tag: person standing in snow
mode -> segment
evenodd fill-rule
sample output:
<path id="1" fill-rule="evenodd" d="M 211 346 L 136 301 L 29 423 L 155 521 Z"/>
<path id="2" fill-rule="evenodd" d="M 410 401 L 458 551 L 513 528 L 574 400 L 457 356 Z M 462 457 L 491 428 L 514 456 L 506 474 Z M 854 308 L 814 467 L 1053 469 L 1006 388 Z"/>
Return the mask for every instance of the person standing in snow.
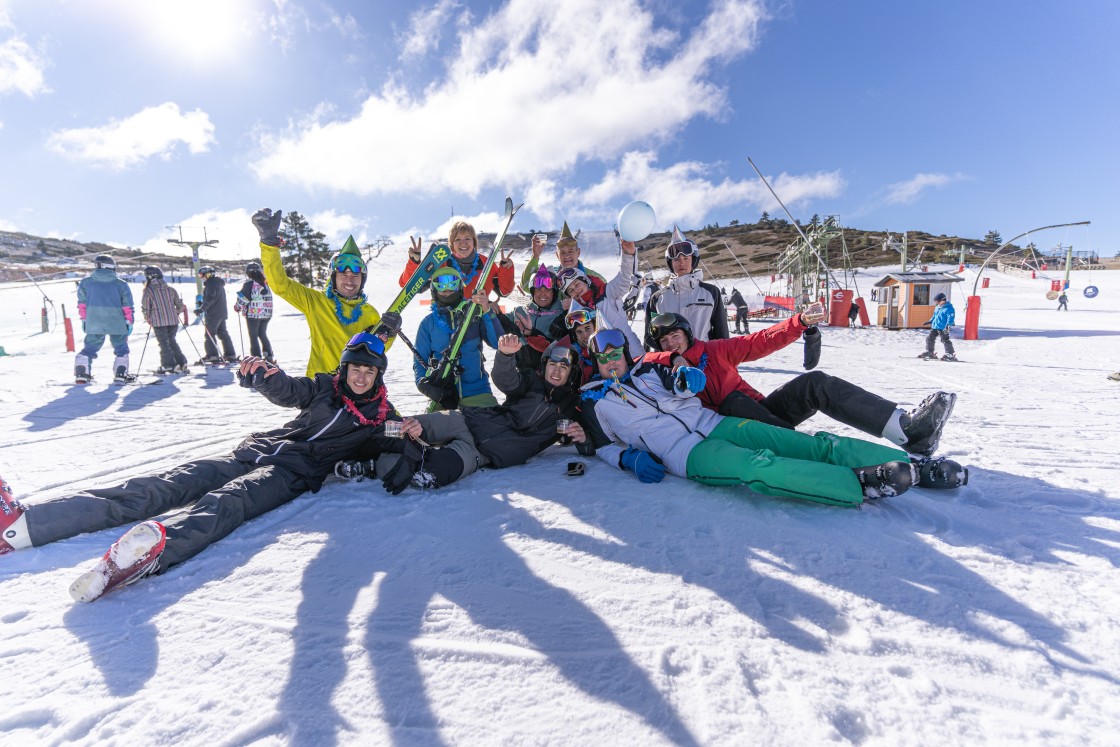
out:
<path id="1" fill-rule="evenodd" d="M 186 357 L 175 339 L 181 319 L 185 318 L 186 308 L 178 292 L 166 283 L 161 268 L 154 266 L 145 267 L 145 286 L 142 298 L 142 312 L 145 320 L 151 327 L 155 334 L 160 353 L 160 366 L 156 374 L 189 374 Z"/>
<path id="2" fill-rule="evenodd" d="M 91 364 L 108 336 L 115 355 L 113 366 L 114 379 L 115 383 L 126 383 L 136 377 L 129 373 L 129 353 L 128 338 L 134 325 L 134 306 L 131 291 L 127 284 L 117 276 L 115 262 L 109 255 L 98 255 L 94 261 L 95 269 L 90 275 L 79 282 L 77 290 L 79 315 L 85 335 L 84 345 L 75 358 L 75 381 L 79 384 L 86 384 L 93 378 Z"/>
<path id="3" fill-rule="evenodd" d="M 937 448 L 943 428 L 951 413 L 956 400 L 956 394 L 941 392 L 932 394 L 910 412 L 905 412 L 896 404 L 842 379 L 817 371 L 799 374 L 766 397 L 754 389 L 741 377 L 739 364 L 764 357 L 786 346 L 801 336 L 806 328 L 823 320 L 825 313 L 821 304 L 812 304 L 804 311 L 764 331 L 725 340 L 695 341 L 687 320 L 679 314 L 661 314 L 652 321 L 651 334 L 663 352 L 647 354 L 644 360 L 670 366 L 692 366 L 704 372 L 707 384 L 695 395 L 705 408 L 723 415 L 758 421 L 790 430 L 819 412 L 865 433 L 886 438 L 909 453 L 918 455 L 916 462 L 921 470 Z M 942 466 L 944 470 L 960 472 L 955 462 Z"/>
<path id="4" fill-rule="evenodd" d="M 1058 297 L 1058 304 L 1057 311 L 1064 310 L 1068 311 L 1068 297 L 1065 291 L 1063 290 Z"/>
<path id="5" fill-rule="evenodd" d="M 583 426 L 599 457 L 611 466 L 634 473 L 643 483 L 658 483 L 669 473 L 709 485 L 745 485 L 765 495 L 804 499 L 832 505 L 858 506 L 866 499 L 900 495 L 919 480 L 918 472 L 902 450 L 823 432 L 811 435 L 750 420 L 722 416 L 704 407 L 695 395 L 705 388 L 706 376 L 700 368 L 691 366 L 670 367 L 641 358 L 636 364 L 630 355 L 625 336 L 613 328 L 596 331 L 590 345 L 597 364 L 597 378 L 582 388 L 581 414 Z"/>
<path id="6" fill-rule="evenodd" d="M 730 301 L 736 312 L 735 323 L 736 327 L 735 334 L 749 334 L 749 307 L 747 303 L 739 290 L 733 287 Z"/>
<path id="7" fill-rule="evenodd" d="M 340 252 L 330 258 L 330 278 L 322 291 L 307 287 L 289 278 L 281 260 L 280 249 L 283 242 L 278 234 L 283 211 L 262 208 L 251 217 L 260 237 L 261 262 L 268 287 L 277 295 L 303 313 L 309 326 L 311 345 L 306 376 L 335 371 L 339 364 L 338 356 L 349 338 L 362 331 L 371 330 L 385 341 L 388 350 L 400 329 L 401 319 L 399 314 L 391 312 L 381 315 L 367 300 L 363 290 L 367 277 L 367 267 L 352 236 L 348 236 Z"/>
<path id="8" fill-rule="evenodd" d="M 453 269 L 462 277 L 464 297 L 473 297 L 480 287 L 488 292 L 493 291 L 500 297 L 508 296 L 514 291 L 514 264 L 512 260 L 504 256 L 492 265 L 485 279 L 481 278 L 481 270 L 487 263 L 488 257 L 479 253 L 476 229 L 469 222 L 458 220 L 449 229 L 449 246 L 452 255 L 442 265 Z M 422 260 L 421 250 L 422 238 L 418 237 L 410 246 L 408 260 L 399 280 L 399 284 L 403 289 Z"/>
<path id="9" fill-rule="evenodd" d="M 202 306 L 201 310 L 205 333 L 204 347 L 205 355 L 203 363 L 217 364 L 222 362 L 231 363 L 237 362 L 238 358 L 231 338 L 227 328 L 228 308 L 224 280 L 217 276 L 215 268 L 203 265 L 198 271 L 200 277 L 204 278 Z M 219 355 L 217 343 L 220 339 L 222 346 L 224 358 Z"/>
<path id="10" fill-rule="evenodd" d="M 681 314 L 687 318 L 697 338 L 701 340 L 724 339 L 730 337 L 726 313 L 719 289 L 714 285 L 702 281 L 702 272 L 699 266 L 700 251 L 696 244 L 685 237 L 678 227 L 674 226 L 670 242 L 666 249 L 666 263 L 674 276 L 667 285 L 652 296 L 646 310 L 646 348 L 656 350 L 655 344 L 647 338 L 650 321 L 660 313 L 671 312 Z"/>
<path id="11" fill-rule="evenodd" d="M 949 331 L 955 322 L 955 310 L 944 293 L 939 293 L 934 296 L 937 306 L 931 319 L 928 323 L 931 328 L 926 340 L 926 351 L 917 357 L 924 359 L 937 359 L 934 349 L 936 340 L 940 339 L 945 349 L 945 353 L 940 360 L 947 361 L 957 361 Z"/>
<path id="12" fill-rule="evenodd" d="M 241 362 L 238 373 L 243 386 L 252 386 L 273 404 L 300 409 L 299 414 L 283 427 L 249 436 L 228 456 L 195 460 L 159 475 L 135 477 L 116 487 L 92 489 L 64 497 L 26 505 L 16 502 L 5 485 L 0 512 L 0 555 L 99 530 L 140 521 L 114 544 L 93 569 L 81 575 L 69 589 L 76 601 L 92 601 L 107 592 L 182 563 L 232 532 L 241 524 L 285 504 L 308 491 L 317 492 L 338 461 L 360 453 L 373 456 L 402 453 L 403 440 L 384 436 L 384 422 L 401 418 L 389 400 L 382 378 L 387 364 L 383 342 L 373 334 L 359 333 L 344 346 L 338 372 L 310 377 L 293 377 L 261 359 L 250 357 Z M 179 511 L 159 522 L 150 518 L 175 510 Z"/>
<path id="13" fill-rule="evenodd" d="M 551 269 L 558 275 L 565 269 L 575 269 L 589 278 L 591 284 L 596 286 L 596 294 L 602 293 L 607 281 L 604 277 L 586 267 L 580 259 L 581 249 L 576 238 L 571 232 L 568 224 L 564 221 L 556 246 L 557 267 Z M 534 235 L 531 246 L 532 256 L 523 271 L 521 281 L 522 288 L 528 290 L 533 277 L 538 268 L 545 244 L 539 235 Z M 565 309 L 568 307 L 565 300 Z"/>
<path id="14" fill-rule="evenodd" d="M 517 335 L 509 334 L 501 336 L 492 373 L 494 384 L 507 396 L 502 406 L 476 407 L 432 413 L 403 418 L 402 432 L 406 444 L 404 454 L 393 468 L 384 474 L 382 481 L 388 491 L 397 495 L 410 484 L 426 488 L 440 487 L 465 477 L 482 467 L 501 468 L 523 464 L 557 441 L 564 445 L 574 443 L 582 455 L 589 456 L 593 454 L 582 427 L 577 421 L 580 377 L 577 354 L 567 339 L 555 341 L 546 348 L 537 366 L 519 366 L 516 361 L 523 344 Z M 335 473 L 347 477 L 373 477 L 384 463 L 364 460 L 349 461 L 338 466 Z M 568 421 L 561 433 L 559 429 L 561 418 Z"/>
<path id="15" fill-rule="evenodd" d="M 254 357 L 262 357 L 270 363 L 276 363 L 272 347 L 267 335 L 267 327 L 273 313 L 272 293 L 262 272 L 261 264 L 251 261 L 245 268 L 247 279 L 237 295 L 233 311 L 244 315 L 250 344 L 250 354 Z"/>

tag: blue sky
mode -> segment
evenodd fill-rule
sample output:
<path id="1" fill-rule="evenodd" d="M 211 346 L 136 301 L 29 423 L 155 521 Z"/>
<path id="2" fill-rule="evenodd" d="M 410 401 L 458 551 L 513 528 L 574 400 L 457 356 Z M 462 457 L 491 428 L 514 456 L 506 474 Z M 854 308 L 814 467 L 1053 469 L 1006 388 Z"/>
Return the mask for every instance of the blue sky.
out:
<path id="1" fill-rule="evenodd" d="M 1120 250 L 1120 150 L 1115 143 L 1120 101 L 1120 3 L 1105 0 L 1023 3 L 1009 0 L 714 2 L 607 0 L 401 3 L 282 0 L 0 0 L 0 230 L 166 249 L 170 226 L 182 226 L 186 239 L 219 238 L 213 258 L 253 256 L 256 241 L 248 216 L 261 206 L 300 211 L 336 244 L 350 232 L 362 243 L 386 235 L 405 248 L 408 236 L 444 233 L 453 212 L 493 231 L 505 194 L 527 203 L 514 229 L 556 228 L 563 219 L 584 230 L 610 228 L 619 209 L 634 198 L 655 206 L 661 228 L 752 220 L 779 209 L 745 160 L 752 156 L 797 218 L 837 213 L 845 226 L 975 236 L 996 228 L 1005 239 L 1036 226 L 1089 219 L 1092 226 L 1036 235 L 1040 248 L 1072 243 L 1111 256 Z"/>

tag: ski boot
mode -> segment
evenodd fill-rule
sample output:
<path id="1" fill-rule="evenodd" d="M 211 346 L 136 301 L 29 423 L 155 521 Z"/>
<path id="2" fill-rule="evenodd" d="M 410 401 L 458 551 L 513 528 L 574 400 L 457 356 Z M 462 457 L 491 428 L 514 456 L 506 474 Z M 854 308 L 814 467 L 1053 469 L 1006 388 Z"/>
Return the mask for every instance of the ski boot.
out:
<path id="1" fill-rule="evenodd" d="M 336 463 L 334 469 L 334 474 L 338 477 L 345 479 L 355 479 L 359 482 L 367 478 L 372 478 L 376 476 L 376 460 L 344 460 Z"/>
<path id="2" fill-rule="evenodd" d="M 153 371 L 153 374 L 159 376 L 169 375 L 173 375 L 178 372 L 176 366 L 166 367 L 161 366 Z"/>
<path id="3" fill-rule="evenodd" d="M 238 356 L 226 356 L 222 359 L 222 363 L 228 365 L 232 365 L 239 364 L 240 360 Z"/>
<path id="4" fill-rule="evenodd" d="M 115 589 L 135 582 L 155 572 L 166 543 L 166 531 L 161 523 L 149 520 L 135 526 L 115 542 L 94 568 L 81 575 L 70 587 L 70 594 L 75 601 L 90 602 Z"/>
<path id="5" fill-rule="evenodd" d="M 88 384 L 93 378 L 91 372 L 89 357 L 80 353 L 76 356 L 75 363 L 75 383 L 80 384 Z"/>
<path id="6" fill-rule="evenodd" d="M 935 353 L 931 351 L 927 351 L 922 353 L 917 356 L 919 359 L 928 360 L 933 360 L 938 358 Z"/>
<path id="7" fill-rule="evenodd" d="M 969 473 L 967 469 L 955 461 L 942 457 L 933 458 L 929 457 L 915 457 L 910 459 L 918 471 L 918 478 L 917 485 L 924 488 L 943 489 L 952 489 L 968 484 Z"/>
<path id="8" fill-rule="evenodd" d="M 928 457 L 936 451 L 943 428 L 951 414 L 957 398 L 956 393 L 936 392 L 926 398 L 915 408 L 900 418 L 903 433 L 908 439 L 901 447 L 909 453 Z"/>
<path id="9" fill-rule="evenodd" d="M 190 374 L 190 370 L 187 365 L 188 364 L 183 363 L 176 366 L 172 371 L 176 374 Z"/>
<path id="10" fill-rule="evenodd" d="M 1120 381 L 1120 371 L 1108 374 L 1107 379 L 1115 381 Z"/>
<path id="11" fill-rule="evenodd" d="M 957 362 L 958 360 L 954 353 L 945 353 L 941 358 L 942 361 Z"/>
<path id="12" fill-rule="evenodd" d="M 123 366 L 117 368 L 114 377 L 113 383 L 119 385 L 132 383 L 136 381 L 138 377 L 136 375 L 128 373 Z"/>
<path id="13" fill-rule="evenodd" d="M 917 482 L 917 467 L 909 462 L 895 461 L 882 464 L 852 469 L 860 483 L 864 497 L 871 500 L 883 497 L 893 497 L 903 493 Z"/>
<path id="14" fill-rule="evenodd" d="M 0 476 L 0 555 L 6 554 L 19 549 L 30 547 L 31 543 L 28 534 L 23 506 L 12 495 L 10 486 Z"/>

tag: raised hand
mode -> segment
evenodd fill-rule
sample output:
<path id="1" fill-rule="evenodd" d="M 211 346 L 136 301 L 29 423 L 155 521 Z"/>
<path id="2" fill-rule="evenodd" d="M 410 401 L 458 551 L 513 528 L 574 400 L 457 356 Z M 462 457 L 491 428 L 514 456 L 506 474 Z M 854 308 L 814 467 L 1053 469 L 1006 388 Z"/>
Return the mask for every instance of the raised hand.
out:
<path id="1" fill-rule="evenodd" d="M 260 237 L 260 243 L 270 246 L 280 246 L 282 242 L 278 236 L 278 232 L 282 217 L 282 210 L 273 210 L 266 208 L 262 208 L 252 215 L 252 222 L 257 229 Z"/>
<path id="2" fill-rule="evenodd" d="M 422 236 L 418 236 L 414 239 L 410 234 L 410 242 L 411 246 L 409 252 L 410 259 L 419 262 L 421 258 Z"/>
<path id="3" fill-rule="evenodd" d="M 522 344 L 517 335 L 505 334 L 500 337 L 498 343 L 498 351 L 508 355 L 514 355 L 521 349 Z"/>

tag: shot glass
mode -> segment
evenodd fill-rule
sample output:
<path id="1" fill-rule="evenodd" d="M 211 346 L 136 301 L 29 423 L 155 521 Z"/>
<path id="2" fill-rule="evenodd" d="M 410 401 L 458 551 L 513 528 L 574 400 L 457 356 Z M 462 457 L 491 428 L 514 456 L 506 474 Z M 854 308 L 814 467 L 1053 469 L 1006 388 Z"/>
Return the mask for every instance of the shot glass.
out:
<path id="1" fill-rule="evenodd" d="M 569 419 L 558 419 L 556 427 L 557 433 L 562 434 L 566 434 L 568 428 L 572 423 L 573 421 Z"/>
<path id="2" fill-rule="evenodd" d="M 384 435 L 388 437 L 401 438 L 403 437 L 402 428 L 402 421 L 386 420 L 384 423 Z"/>

